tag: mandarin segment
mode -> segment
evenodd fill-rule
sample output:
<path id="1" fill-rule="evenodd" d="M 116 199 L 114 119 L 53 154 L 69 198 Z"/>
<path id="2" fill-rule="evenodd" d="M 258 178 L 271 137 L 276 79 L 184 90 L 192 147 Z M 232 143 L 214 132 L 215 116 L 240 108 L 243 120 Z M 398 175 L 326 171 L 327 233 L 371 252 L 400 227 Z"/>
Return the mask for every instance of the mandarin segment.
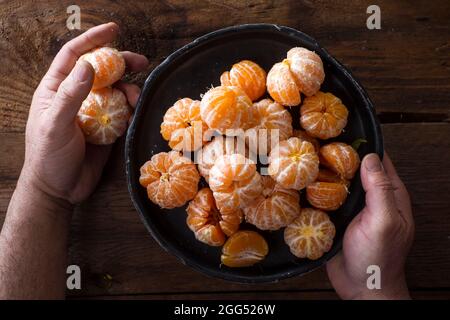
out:
<path id="1" fill-rule="evenodd" d="M 298 190 L 302 189 L 315 180 L 318 174 L 319 166 L 319 159 L 313 145 L 309 142 L 295 137 L 292 137 L 287 140 L 280 142 L 271 152 L 269 158 L 269 164 L 268 171 L 270 176 L 283 187 L 290 189 Z"/>
<path id="2" fill-rule="evenodd" d="M 79 59 L 87 62 L 91 64 L 95 72 L 95 75 L 92 89 L 98 89 L 102 88 L 107 87 L 118 81 L 123 75 L 125 71 L 125 61 L 121 53 L 117 50 L 113 48 L 107 47 L 99 47 L 88 52 L 81 56 Z"/>
<path id="3" fill-rule="evenodd" d="M 131 114 L 130 109 L 125 96 L 120 90 L 112 88 L 105 88 L 91 91 L 87 97 L 83 102 L 77 116 L 77 121 L 85 136 L 87 142 L 93 144 L 102 145 L 111 144 L 115 142 L 117 138 L 124 134 Z"/>
<path id="4" fill-rule="evenodd" d="M 241 88 L 248 96 L 252 101 L 254 101 L 261 97 L 265 93 L 266 87 L 266 73 L 259 65 L 252 61 L 248 60 L 243 60 L 235 64 L 234 64 L 229 72 L 224 72 L 221 76 L 220 80 L 222 86 L 236 86 Z"/>
<path id="5" fill-rule="evenodd" d="M 343 204 L 347 197 L 348 193 L 347 187 L 343 183 L 329 182 L 324 182 L 316 181 L 306 187 L 306 196 L 309 203 L 316 208 L 321 209 L 327 211 L 331 211 L 336 210 Z"/>
<path id="6" fill-rule="evenodd" d="M 292 254 L 299 258 L 307 258 L 312 260 L 316 260 L 323 256 L 323 254 L 331 249 L 336 231 L 334 225 L 331 221 L 326 213 L 318 209 L 306 208 L 301 211 L 299 216 L 290 224 L 285 228 L 284 235 L 284 240 L 289 247 Z"/>
<path id="7" fill-rule="evenodd" d="M 347 123 L 348 113 L 347 109 L 340 99 L 330 93 L 317 92 L 314 96 L 306 98 L 300 109 L 300 124 L 310 136 L 322 139 L 328 139 L 340 135 Z"/>
<path id="8" fill-rule="evenodd" d="M 262 194 L 255 199 L 251 204 L 243 209 L 246 221 L 254 225 L 261 230 L 277 230 L 288 225 L 288 224 L 300 214 L 300 200 L 299 193 L 295 190 L 283 188 L 279 185 L 271 178 L 267 176 L 262 177 L 263 190 Z"/>
<path id="9" fill-rule="evenodd" d="M 171 151 L 167 153 L 162 152 L 155 155 L 140 168 L 140 184 L 147 189 L 148 198 L 154 203 L 163 208 L 169 209 L 182 206 L 187 202 L 195 197 L 197 193 L 200 176 L 194 163 L 189 159 L 183 156 L 177 151 Z"/>
<path id="10" fill-rule="evenodd" d="M 209 90 L 202 98 L 200 108 L 201 119 L 207 124 L 209 128 L 216 130 L 221 133 L 226 133 L 226 129 L 241 129 L 245 130 L 249 127 L 251 119 L 251 111 L 252 103 L 250 99 L 243 90 L 235 86 L 219 86 Z"/>
<path id="11" fill-rule="evenodd" d="M 252 152 L 265 155 L 280 141 L 288 139 L 292 134 L 293 130 L 292 125 L 292 118 L 289 112 L 280 104 L 269 99 L 265 99 L 253 104 L 253 121 L 256 125 L 246 131 L 245 136 L 247 144 Z"/>
<path id="12" fill-rule="evenodd" d="M 315 151 L 318 153 L 320 149 L 320 145 L 319 141 L 315 138 L 312 137 L 305 132 L 307 131 L 301 130 L 297 130 L 297 129 L 293 131 L 293 135 L 291 136 L 299 138 L 300 140 L 304 140 L 309 142 L 312 144 L 313 144 Z"/>
<path id="13" fill-rule="evenodd" d="M 256 164 L 252 161 L 240 154 L 234 154 L 230 155 L 224 155 L 218 158 L 209 173 L 209 183 L 218 207 L 221 212 L 227 212 L 246 207 L 261 194 L 262 190 L 261 177 L 256 168 Z"/>
<path id="14" fill-rule="evenodd" d="M 332 170 L 338 174 L 344 179 L 349 180 L 353 178 L 360 164 L 360 159 L 358 154 L 350 145 L 340 142 L 334 142 L 329 144 L 322 146 L 320 150 L 320 161 L 323 165 Z"/>
<path id="15" fill-rule="evenodd" d="M 169 141 L 169 145 L 172 149 L 177 150 L 193 151 L 199 149 L 206 141 L 206 136 L 208 128 L 206 124 L 202 120 L 200 114 L 200 101 L 189 99 L 191 98 L 183 98 L 175 102 L 175 104 L 168 109 L 165 114 L 161 126 L 161 134 L 165 140 Z"/>
<path id="16" fill-rule="evenodd" d="M 253 231 L 238 231 L 231 236 L 226 242 L 222 250 L 221 263 L 229 267 L 246 267 L 251 266 L 263 260 L 267 256 L 269 249 L 267 242 L 261 235 Z"/>
<path id="17" fill-rule="evenodd" d="M 243 212 L 239 209 L 225 213 L 221 213 L 216 206 L 212 191 L 208 188 L 202 188 L 197 194 L 193 200 L 189 204 L 187 208 L 187 226 L 194 232 L 196 239 L 211 246 L 221 246 L 225 242 L 226 236 L 230 236 L 237 231 L 243 218 Z"/>

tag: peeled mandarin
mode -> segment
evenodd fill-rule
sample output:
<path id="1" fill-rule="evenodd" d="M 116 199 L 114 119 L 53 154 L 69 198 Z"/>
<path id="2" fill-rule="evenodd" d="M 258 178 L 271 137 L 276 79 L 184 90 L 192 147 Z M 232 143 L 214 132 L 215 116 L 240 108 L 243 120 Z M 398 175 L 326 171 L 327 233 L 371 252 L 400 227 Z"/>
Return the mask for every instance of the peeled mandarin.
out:
<path id="1" fill-rule="evenodd" d="M 269 251 L 268 244 L 262 236 L 253 231 L 238 231 L 231 236 L 226 242 L 222 250 L 221 263 L 229 267 L 246 267 L 251 266 L 263 260 Z"/>
<path id="2" fill-rule="evenodd" d="M 348 188 L 350 185 L 350 181 L 347 180 L 343 178 L 337 173 L 328 169 L 324 168 L 320 168 L 319 171 L 318 177 L 317 177 L 316 181 L 324 182 L 328 182 L 339 183 L 344 185 Z M 320 156 L 319 159 L 320 161 Z"/>
<path id="3" fill-rule="evenodd" d="M 292 254 L 299 258 L 307 258 L 313 260 L 319 259 L 323 254 L 331 249 L 336 231 L 334 225 L 331 221 L 326 213 L 318 209 L 306 208 L 301 211 L 299 216 L 290 224 L 285 228 L 284 235 L 285 242 L 289 247 Z"/>
<path id="4" fill-rule="evenodd" d="M 87 142 L 92 144 L 103 145 L 111 144 L 115 142 L 117 138 L 124 134 L 131 114 L 130 109 L 125 96 L 120 90 L 112 88 L 105 88 L 91 91 L 87 97 L 83 102 L 77 116 L 77 121 L 85 136 Z"/>
<path id="5" fill-rule="evenodd" d="M 293 130 L 292 125 L 292 118 L 289 112 L 280 104 L 269 99 L 264 99 L 253 104 L 253 120 L 254 126 L 246 131 L 245 134 L 247 144 L 250 150 L 255 153 L 267 155 L 273 147 L 281 141 L 288 139 L 292 134 Z"/>
<path id="6" fill-rule="evenodd" d="M 343 204 L 347 197 L 348 192 L 347 188 L 344 184 L 340 183 L 332 182 L 323 182 L 317 181 L 312 183 L 306 187 L 306 196 L 309 203 L 316 208 L 321 209 L 327 211 L 331 211 L 336 210 Z"/>
<path id="7" fill-rule="evenodd" d="M 353 178 L 360 164 L 360 159 L 358 154 L 351 146 L 341 142 L 335 142 L 328 144 L 321 147 L 319 155 L 320 155 L 320 162 L 325 166 L 340 175 L 344 179 L 349 180 Z"/>
<path id="8" fill-rule="evenodd" d="M 126 65 L 123 57 L 119 51 L 113 48 L 107 47 L 99 47 L 81 56 L 79 59 L 90 63 L 95 71 L 95 75 L 92 89 L 97 89 L 107 87 L 118 81 L 124 74 Z"/>
<path id="9" fill-rule="evenodd" d="M 283 188 L 279 185 L 271 178 L 267 176 L 262 177 L 263 190 L 262 194 L 255 199 L 252 203 L 243 209 L 246 221 L 254 225 L 261 230 L 277 230 L 288 225 L 291 222 L 300 214 L 300 200 L 299 193 L 295 190 Z"/>
<path id="10" fill-rule="evenodd" d="M 193 200 L 189 204 L 187 208 L 187 226 L 194 232 L 196 239 L 211 246 L 220 246 L 224 244 L 226 237 L 231 235 L 237 231 L 243 218 L 243 212 L 239 209 L 221 214 L 217 207 L 212 192 L 209 188 L 202 188 L 197 194 Z"/>
<path id="11" fill-rule="evenodd" d="M 223 73 L 220 79 L 222 86 L 236 86 L 241 88 L 248 96 L 252 101 L 254 101 L 261 97 L 266 91 L 266 73 L 259 65 L 252 61 L 248 60 L 243 60 L 235 64 L 234 64 L 230 71 Z"/>
<path id="12" fill-rule="evenodd" d="M 283 62 L 277 63 L 272 67 L 267 76 L 267 89 L 272 99 L 281 104 L 285 106 L 295 106 L 299 105 L 301 101 L 301 97 L 299 89 L 294 77 L 291 72 L 289 63 L 286 59 Z"/>
<path id="13" fill-rule="evenodd" d="M 147 189 L 148 198 L 154 203 L 163 208 L 169 209 L 182 206 L 187 202 L 195 197 L 197 193 L 200 176 L 194 163 L 189 159 L 183 156 L 177 151 L 171 151 L 167 153 L 163 152 L 156 154 L 140 168 L 140 184 Z"/>
<path id="14" fill-rule="evenodd" d="M 161 133 L 164 139 L 168 141 L 171 148 L 175 150 L 194 151 L 201 147 L 203 144 L 207 142 L 205 136 L 208 129 L 207 125 L 202 120 L 200 114 L 200 101 L 190 99 L 189 97 L 177 100 L 174 105 L 167 110 L 164 116 L 161 126 Z"/>
<path id="15" fill-rule="evenodd" d="M 312 143 L 316 152 L 319 152 L 320 148 L 320 144 L 318 140 L 317 139 L 312 137 L 305 132 L 307 131 L 301 130 L 294 130 L 292 136 L 295 137 L 299 138 L 300 140 L 304 140 L 309 142 Z"/>
<path id="16" fill-rule="evenodd" d="M 328 139 L 340 135 L 347 123 L 348 111 L 339 98 L 335 97 L 333 94 L 329 93 L 318 92 L 313 96 L 306 98 L 300 109 L 300 124 L 310 136 L 322 139 Z"/>
<path id="17" fill-rule="evenodd" d="M 250 121 L 252 103 L 250 99 L 243 90 L 235 86 L 219 86 L 209 90 L 202 98 L 200 108 L 201 119 L 207 124 L 209 128 L 216 130 L 221 133 L 226 133 L 226 129 L 241 129 L 245 130 L 249 127 Z"/>
<path id="18" fill-rule="evenodd" d="M 319 167 L 319 158 L 313 146 L 310 142 L 294 137 L 292 137 L 287 140 L 281 141 L 271 152 L 269 158 L 269 164 L 268 171 L 270 176 L 278 183 L 285 188 L 298 190 L 302 189 L 314 181 L 318 175 Z"/>
<path id="19" fill-rule="evenodd" d="M 256 169 L 256 164 L 252 161 L 239 154 L 233 154 L 231 155 L 224 155 L 218 158 L 209 173 L 209 184 L 215 198 L 217 206 L 221 212 L 226 212 L 233 211 L 239 208 L 244 208 L 261 194 L 262 190 L 261 176 Z"/>

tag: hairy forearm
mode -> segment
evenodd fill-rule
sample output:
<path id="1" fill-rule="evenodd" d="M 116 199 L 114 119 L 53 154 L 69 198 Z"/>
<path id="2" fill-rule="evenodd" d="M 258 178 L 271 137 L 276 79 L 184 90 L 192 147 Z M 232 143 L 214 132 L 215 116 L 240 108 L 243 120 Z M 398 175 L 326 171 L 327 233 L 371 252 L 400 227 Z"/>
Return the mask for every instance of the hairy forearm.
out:
<path id="1" fill-rule="evenodd" d="M 0 299 L 27 299 L 64 298 L 65 286 L 65 276 L 68 228 L 71 215 L 71 206 L 64 201 L 52 198 L 34 186 L 32 182 L 27 179 L 26 174 L 21 174 L 15 191 L 11 200 L 0 236 Z"/>

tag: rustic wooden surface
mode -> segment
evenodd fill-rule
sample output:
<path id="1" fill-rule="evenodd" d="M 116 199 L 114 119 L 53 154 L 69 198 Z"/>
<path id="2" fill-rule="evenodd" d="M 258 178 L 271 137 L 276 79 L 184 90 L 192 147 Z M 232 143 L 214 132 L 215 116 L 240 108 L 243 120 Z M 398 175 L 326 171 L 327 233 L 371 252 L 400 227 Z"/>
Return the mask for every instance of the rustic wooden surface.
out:
<path id="1" fill-rule="evenodd" d="M 152 61 L 148 72 L 174 50 L 207 32 L 234 24 L 262 22 L 291 26 L 315 37 L 330 53 L 347 66 L 362 83 L 375 103 L 382 125 L 386 146 L 412 197 L 417 231 L 414 245 L 407 264 L 407 278 L 414 298 L 450 298 L 450 204 L 449 196 L 450 182 L 450 2 L 446 0 L 432 1 L 378 1 L 382 14 L 382 30 L 369 31 L 366 27 L 366 8 L 372 1 L 180 1 L 77 1 L 82 10 L 82 30 L 107 21 L 116 21 L 122 28 L 116 46 L 144 54 Z M 71 231 L 70 262 L 81 266 L 83 273 L 83 290 L 67 293 L 74 298 L 89 297 L 126 299 L 131 298 L 255 298 L 286 299 L 337 298 L 328 280 L 324 269 L 274 284 L 242 285 L 209 278 L 192 270 L 161 249 L 146 231 L 130 201 L 125 183 L 122 139 L 115 147 L 100 184 L 91 198 L 76 209 Z M 67 1 L 19 1 L 0 2 L 0 166 L 0 224 L 3 219 L 20 170 L 24 151 L 24 132 L 30 101 L 35 88 L 55 54 L 64 43 L 79 33 L 65 28 L 67 6 L 74 3 Z M 128 76 L 130 80 L 140 84 L 148 73 Z M 113 280 L 106 280 L 108 274 Z"/>

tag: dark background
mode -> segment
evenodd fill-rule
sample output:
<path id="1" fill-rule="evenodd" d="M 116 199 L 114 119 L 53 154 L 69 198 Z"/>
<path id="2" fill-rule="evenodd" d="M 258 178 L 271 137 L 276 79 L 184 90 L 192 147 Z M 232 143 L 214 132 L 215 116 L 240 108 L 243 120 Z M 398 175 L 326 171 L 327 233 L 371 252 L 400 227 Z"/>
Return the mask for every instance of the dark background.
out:
<path id="1" fill-rule="evenodd" d="M 376 1 L 381 9 L 381 30 L 367 30 L 366 25 L 366 9 L 373 1 L 106 1 L 0 1 L 0 218 L 2 222 L 23 162 L 24 150 L 24 132 L 29 106 L 34 90 L 56 53 L 64 43 L 81 32 L 66 29 L 67 5 L 78 4 L 81 8 L 81 25 L 83 30 L 108 21 L 115 21 L 121 26 L 121 34 L 115 46 L 144 54 L 151 60 L 149 72 L 170 53 L 197 37 L 214 30 L 235 24 L 264 22 L 290 26 L 311 35 L 334 56 L 352 71 L 368 92 L 374 103 L 381 122 L 386 147 L 411 195 L 416 225 L 416 238 L 407 265 L 407 279 L 414 298 L 450 298 L 450 128 L 450 4 L 449 0 L 423 1 Z M 243 285 L 210 278 L 192 270 L 161 249 L 147 232 L 132 205 L 127 191 L 123 159 L 123 138 L 115 147 L 97 191 L 75 211 L 71 232 L 69 264 L 78 264 L 82 270 L 82 290 L 68 292 L 70 297 L 121 298 L 223 298 L 227 299 L 246 298 L 284 299 L 337 298 L 323 268 L 304 276 L 285 280 L 275 284 Z M 142 85 L 147 73 L 128 76 L 130 80 Z"/>

